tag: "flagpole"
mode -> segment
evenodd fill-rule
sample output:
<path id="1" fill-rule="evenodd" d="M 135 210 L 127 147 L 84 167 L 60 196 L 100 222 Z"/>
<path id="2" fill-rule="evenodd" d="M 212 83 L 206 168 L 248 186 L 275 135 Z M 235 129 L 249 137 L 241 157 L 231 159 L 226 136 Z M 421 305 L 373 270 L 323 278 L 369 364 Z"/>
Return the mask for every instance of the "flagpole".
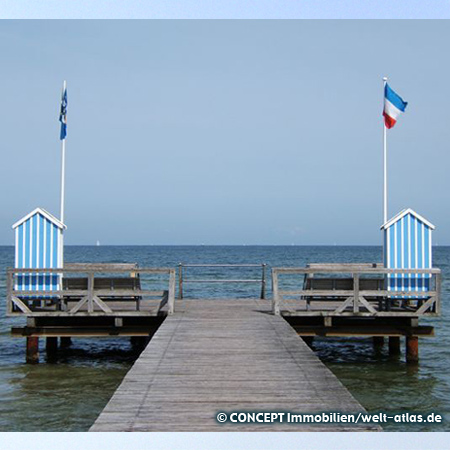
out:
<path id="1" fill-rule="evenodd" d="M 61 140 L 61 180 L 60 213 L 60 220 L 64 225 L 64 208 L 65 186 L 65 147 L 66 137 L 63 137 L 65 138 Z M 63 90 L 62 92 L 64 93 L 66 89 L 66 81 L 64 81 L 63 86 Z"/>
<path id="2" fill-rule="evenodd" d="M 384 153 L 383 151 L 384 159 L 383 157 L 384 163 L 384 174 L 383 197 L 383 224 L 387 223 L 387 216 L 388 218 L 387 210 L 388 206 L 387 205 L 387 131 L 384 118 L 383 119 L 383 143 Z M 383 99 L 385 95 L 385 89 L 387 82 L 387 77 L 383 77 Z"/>
<path id="3" fill-rule="evenodd" d="M 61 150 L 61 156 L 62 154 L 61 161 L 61 190 L 60 209 L 60 220 L 63 224 L 64 222 L 64 208 L 65 186 L 65 143 L 66 139 L 62 139 Z"/>
<path id="4" fill-rule="evenodd" d="M 64 225 L 64 216 L 65 184 L 65 152 L 66 134 L 64 134 L 64 139 L 61 140 L 61 181 L 60 214 L 60 220 Z M 60 264 L 62 268 L 64 265 L 64 229 L 61 230 L 60 253 Z M 66 79 L 63 83 L 62 97 L 61 101 L 63 101 L 63 97 L 66 91 Z M 62 278 L 62 275 L 59 276 Z"/>

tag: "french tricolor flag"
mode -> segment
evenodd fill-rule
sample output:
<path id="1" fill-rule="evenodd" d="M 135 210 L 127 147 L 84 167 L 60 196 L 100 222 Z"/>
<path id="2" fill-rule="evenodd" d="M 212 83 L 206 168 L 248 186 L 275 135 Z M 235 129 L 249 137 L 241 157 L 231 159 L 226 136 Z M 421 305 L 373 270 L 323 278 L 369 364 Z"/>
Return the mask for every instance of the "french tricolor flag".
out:
<path id="1" fill-rule="evenodd" d="M 385 85 L 385 90 L 384 109 L 383 114 L 386 128 L 390 129 L 395 125 L 398 116 L 405 111 L 407 104 L 400 96 L 391 89 L 387 83 Z"/>

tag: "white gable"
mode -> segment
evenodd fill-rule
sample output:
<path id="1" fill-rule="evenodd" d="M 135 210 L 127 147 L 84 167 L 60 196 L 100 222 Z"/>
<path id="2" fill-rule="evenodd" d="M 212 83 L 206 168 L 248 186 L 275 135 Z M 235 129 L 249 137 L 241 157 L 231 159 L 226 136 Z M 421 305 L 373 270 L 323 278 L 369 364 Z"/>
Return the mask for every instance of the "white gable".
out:
<path id="1" fill-rule="evenodd" d="M 34 210 L 25 216 L 13 225 L 12 228 L 14 229 L 21 225 L 23 223 L 36 214 L 40 214 L 61 229 L 66 229 L 67 227 L 59 220 L 51 214 L 45 210 L 39 207 Z"/>
<path id="2" fill-rule="evenodd" d="M 407 209 L 405 209 L 396 215 L 388 221 L 383 225 L 382 224 L 381 229 L 386 229 L 393 225 L 395 223 L 400 220 L 405 216 L 409 214 L 410 214 L 422 222 L 426 225 L 433 231 L 436 227 L 423 217 L 410 208 Z"/>

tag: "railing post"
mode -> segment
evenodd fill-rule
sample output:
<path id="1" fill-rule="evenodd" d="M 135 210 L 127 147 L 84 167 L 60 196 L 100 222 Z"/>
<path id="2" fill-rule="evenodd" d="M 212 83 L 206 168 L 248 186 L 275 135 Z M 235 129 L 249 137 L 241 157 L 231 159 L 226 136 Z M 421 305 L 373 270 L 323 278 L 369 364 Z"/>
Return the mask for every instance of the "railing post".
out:
<path id="1" fill-rule="evenodd" d="M 94 295 L 93 291 L 94 289 L 94 273 L 89 271 L 88 276 L 88 312 L 91 313 L 94 311 L 94 303 L 93 299 Z"/>
<path id="2" fill-rule="evenodd" d="M 58 289 L 62 291 L 64 290 L 64 272 L 58 273 L 58 281 L 59 279 L 58 285 Z M 58 295 L 58 298 L 59 304 L 57 308 L 62 311 L 65 310 L 64 299 L 64 294 L 60 294 L 62 295 Z M 62 270 L 64 270 L 64 267 L 62 267 Z M 45 279 L 45 274 L 43 274 L 43 275 Z"/>
<path id="3" fill-rule="evenodd" d="M 359 310 L 359 273 L 353 273 L 353 282 L 354 286 L 353 287 L 354 295 L 353 312 L 358 314 Z"/>
<path id="4" fill-rule="evenodd" d="M 179 263 L 178 269 L 179 287 L 179 292 L 178 297 L 179 299 L 183 299 L 183 276 L 182 263 Z"/>
<path id="5" fill-rule="evenodd" d="M 272 295 L 273 299 L 272 302 L 272 306 L 273 314 L 278 315 L 280 315 L 280 302 L 278 290 L 278 275 L 275 269 L 272 269 Z"/>
<path id="6" fill-rule="evenodd" d="M 438 316 L 441 312 L 441 284 L 442 276 L 440 270 L 436 275 L 436 294 L 435 311 Z"/>
<path id="7" fill-rule="evenodd" d="M 13 304 L 12 300 L 13 290 L 13 273 L 12 271 L 8 271 L 7 276 L 7 309 L 8 313 L 12 313 L 13 311 Z"/>
<path id="8" fill-rule="evenodd" d="M 175 270 L 171 268 L 170 272 L 169 281 L 169 290 L 168 307 L 168 311 L 169 315 L 173 315 L 175 308 L 175 293 L 176 281 Z"/>
<path id="9" fill-rule="evenodd" d="M 266 297 L 266 265 L 264 262 L 262 265 L 262 279 L 261 284 L 262 282 L 261 291 L 261 299 L 265 299 Z"/>

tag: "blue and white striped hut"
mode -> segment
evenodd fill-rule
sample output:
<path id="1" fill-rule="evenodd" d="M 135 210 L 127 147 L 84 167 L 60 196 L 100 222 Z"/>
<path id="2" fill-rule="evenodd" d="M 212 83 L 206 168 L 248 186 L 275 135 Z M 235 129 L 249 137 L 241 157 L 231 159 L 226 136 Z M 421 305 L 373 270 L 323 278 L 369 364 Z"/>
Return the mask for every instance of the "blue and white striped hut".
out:
<path id="1" fill-rule="evenodd" d="M 15 268 L 63 268 L 63 242 L 62 235 L 66 226 L 56 218 L 42 208 L 37 208 L 14 224 L 12 228 L 15 230 Z M 15 288 L 18 290 L 26 290 L 30 291 L 39 290 L 59 290 L 61 275 L 42 274 L 38 275 L 20 274 L 16 277 Z"/>
<path id="2" fill-rule="evenodd" d="M 434 225 L 411 209 L 405 209 L 384 224 L 381 228 L 384 233 L 384 265 L 386 268 L 411 269 L 417 268 L 422 269 L 432 268 L 432 232 L 435 228 Z M 426 274 L 395 274 L 388 276 L 388 290 L 395 291 L 427 291 L 430 287 L 430 275 Z"/>

